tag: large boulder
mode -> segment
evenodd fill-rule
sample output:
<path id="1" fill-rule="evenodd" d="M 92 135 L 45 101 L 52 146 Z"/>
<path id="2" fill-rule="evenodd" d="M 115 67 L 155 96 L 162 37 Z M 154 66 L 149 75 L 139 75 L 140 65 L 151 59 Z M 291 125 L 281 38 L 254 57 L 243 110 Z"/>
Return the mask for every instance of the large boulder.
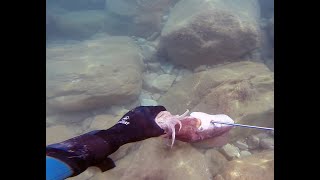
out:
<path id="1" fill-rule="evenodd" d="M 205 152 L 205 160 L 206 158 L 208 168 L 212 176 L 213 177 L 217 175 L 226 165 L 228 161 L 224 155 L 223 155 L 218 151 L 214 149 L 210 149 Z"/>
<path id="2" fill-rule="evenodd" d="M 274 178 L 274 151 L 267 151 L 259 153 L 239 159 L 234 160 L 227 163 L 223 171 L 221 172 L 216 176 L 215 176 L 214 180 L 273 180 Z"/>
<path id="3" fill-rule="evenodd" d="M 116 104 L 127 103 L 137 99 L 140 93 L 142 84 L 142 76 L 143 66 L 141 53 L 139 49 L 129 37 L 107 37 L 96 40 L 89 40 L 75 44 L 60 46 L 47 47 L 47 62 L 46 74 L 47 84 L 47 110 L 62 112 L 60 111 L 84 111 Z"/>
<path id="4" fill-rule="evenodd" d="M 274 126 L 274 75 L 264 64 L 247 61 L 242 61 L 221 66 L 205 71 L 199 72 L 184 78 L 170 88 L 167 93 L 162 96 L 159 100 L 158 103 L 165 106 L 167 110 L 174 114 L 182 114 L 187 109 L 191 110 L 191 112 L 198 111 L 213 114 L 227 114 L 237 123 L 261 126 L 272 127 Z M 241 137 L 247 137 L 248 135 L 258 133 L 258 130 L 247 128 L 235 128 L 229 132 L 231 132 L 231 139 L 232 141 Z"/>
<path id="5" fill-rule="evenodd" d="M 188 180 L 199 179 L 209 179 L 211 176 L 210 172 L 207 169 L 206 160 L 203 154 L 198 151 L 191 146 L 185 143 L 177 144 L 171 149 L 165 144 L 157 138 L 153 138 L 143 142 L 137 151 L 130 165 L 123 174 L 123 176 L 119 179 L 124 180 L 131 179 L 129 180 L 154 179 L 165 179 L 169 180 L 182 179 Z"/>
<path id="6" fill-rule="evenodd" d="M 200 0 L 196 1 L 192 0 L 180 0 L 171 11 L 170 15 L 161 33 L 160 46 L 161 44 L 161 52 L 166 52 L 170 60 L 176 63 L 192 68 L 205 64 L 217 64 L 228 61 L 234 61 L 240 58 L 246 54 L 259 47 L 260 39 L 260 28 L 258 24 L 259 12 L 259 7 L 256 0 Z"/>
<path id="7" fill-rule="evenodd" d="M 107 20 L 107 28 L 109 33 L 114 34 L 124 34 L 138 36 L 146 38 L 150 36 L 156 32 L 160 32 L 162 25 L 162 17 L 168 12 L 169 8 L 173 2 L 172 0 L 106 0 Z"/>
<path id="8" fill-rule="evenodd" d="M 205 152 L 201 152 L 189 145 L 189 144 L 177 141 L 171 150 L 161 138 L 152 138 L 144 141 L 123 146 L 119 149 L 120 153 L 115 153 L 110 156 L 112 159 L 116 161 L 116 167 L 103 173 L 97 171 L 91 179 L 97 180 L 101 179 L 116 180 L 146 180 L 150 179 L 161 180 L 174 180 L 178 179 L 191 180 L 197 179 L 201 180 L 210 179 L 220 172 L 226 165 L 228 161 L 226 159 L 221 153 L 213 149 L 208 150 Z M 78 178 L 82 179 L 88 176 L 92 170 L 88 170 L 78 176 Z"/>

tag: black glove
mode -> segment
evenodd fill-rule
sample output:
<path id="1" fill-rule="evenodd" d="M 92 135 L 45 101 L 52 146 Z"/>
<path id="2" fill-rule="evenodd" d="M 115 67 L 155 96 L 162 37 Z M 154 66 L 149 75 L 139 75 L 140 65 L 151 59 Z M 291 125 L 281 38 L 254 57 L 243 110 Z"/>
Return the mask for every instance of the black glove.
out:
<path id="1" fill-rule="evenodd" d="M 126 113 L 114 126 L 109 129 L 105 130 L 93 131 L 85 134 L 65 141 L 60 143 L 49 145 L 46 151 L 47 156 L 55 157 L 67 163 L 74 171 L 73 176 L 78 175 L 89 167 L 92 166 L 97 166 L 103 171 L 113 168 L 115 166 L 112 160 L 106 157 L 116 151 L 121 145 L 128 143 L 139 141 L 164 134 L 164 130 L 162 129 L 155 123 L 155 118 L 159 112 L 167 110 L 162 106 L 140 106 Z"/>
<path id="2" fill-rule="evenodd" d="M 116 146 L 120 146 L 127 143 L 139 141 L 149 138 L 154 137 L 160 136 L 160 135 L 164 134 L 164 130 L 157 125 L 155 121 L 155 117 L 162 111 L 167 110 L 162 106 L 140 106 L 128 112 L 120 119 L 116 125 L 107 130 L 102 130 L 96 133 L 96 135 L 109 140 L 111 139 L 116 140 L 114 145 L 117 144 Z M 112 136 L 112 138 L 109 137 Z"/>

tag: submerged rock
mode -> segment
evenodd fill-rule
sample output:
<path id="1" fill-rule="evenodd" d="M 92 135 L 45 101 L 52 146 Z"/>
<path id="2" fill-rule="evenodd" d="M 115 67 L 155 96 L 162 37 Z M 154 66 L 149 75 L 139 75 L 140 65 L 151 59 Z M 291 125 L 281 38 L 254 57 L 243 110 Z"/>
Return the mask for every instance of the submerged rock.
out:
<path id="1" fill-rule="evenodd" d="M 241 151 L 240 153 L 240 156 L 241 158 L 246 157 L 252 155 L 249 151 L 243 150 L 245 151 Z"/>
<path id="2" fill-rule="evenodd" d="M 161 33 L 161 46 L 167 53 L 170 60 L 176 63 L 190 68 L 194 68 L 200 65 L 207 64 L 217 64 L 228 61 L 235 61 L 242 56 L 259 47 L 260 39 L 260 28 L 258 24 L 259 14 L 259 7 L 256 0 L 196 0 L 180 0 L 172 9 L 169 17 Z"/>
<path id="3" fill-rule="evenodd" d="M 176 77 L 172 75 L 167 74 L 163 74 L 157 77 L 156 78 L 153 82 L 153 88 L 158 92 L 164 92 L 168 90 L 171 86 L 173 82 Z"/>
<path id="4" fill-rule="evenodd" d="M 110 114 L 114 116 L 121 116 L 128 112 L 129 110 L 121 106 L 114 105 L 116 106 L 111 106 L 108 110 L 107 114 Z"/>
<path id="5" fill-rule="evenodd" d="M 221 151 L 225 156 L 228 160 L 232 160 L 233 159 L 238 158 L 240 157 L 239 148 L 234 146 L 230 144 L 228 144 L 224 145 L 221 149 Z"/>
<path id="6" fill-rule="evenodd" d="M 161 141 L 159 141 L 159 138 L 152 138 L 154 139 L 149 139 L 143 142 L 137 151 L 130 165 L 123 174 L 120 180 L 124 180 L 131 179 L 129 180 L 152 179 L 165 179 L 169 180 L 182 179 L 188 180 L 199 179 L 209 179 L 211 175 L 207 170 L 206 164 L 206 160 L 204 157 L 204 155 L 186 143 L 175 144 L 173 148 L 171 149 Z"/>
<path id="7" fill-rule="evenodd" d="M 175 84 L 159 99 L 158 103 L 164 105 L 172 114 L 181 114 L 188 109 L 192 112 L 197 111 L 204 112 L 210 114 L 226 114 L 232 118 L 237 123 L 245 124 L 268 127 L 273 127 L 274 119 L 274 79 L 273 74 L 264 64 L 246 61 L 242 62 L 232 63 L 226 65 L 222 65 L 215 68 L 190 75 L 183 78 Z M 231 142 L 248 136 L 251 134 L 255 134 L 261 132 L 261 131 L 248 128 L 235 128 L 230 131 Z"/>
<path id="8" fill-rule="evenodd" d="M 96 180 L 104 179 L 113 180 L 139 180 L 143 179 L 168 180 L 175 180 L 179 179 L 190 180 L 198 179 L 200 180 L 211 179 L 225 167 L 227 163 L 227 159 L 219 152 L 213 149 L 208 150 L 203 154 L 191 146 L 187 143 L 176 141 L 176 142 L 172 149 L 166 145 L 162 138 L 152 138 L 136 143 L 131 143 L 123 146 L 116 152 L 110 156 L 115 162 L 117 166 L 114 168 L 105 172 L 96 171 L 94 176 L 89 179 Z M 89 172 L 78 175 L 78 178 L 83 178 L 87 177 Z"/>
<path id="9" fill-rule="evenodd" d="M 76 176 L 72 177 L 66 178 L 66 180 L 87 180 L 92 179 L 97 176 L 95 175 L 98 174 L 102 171 L 97 167 L 93 166 L 91 167 L 90 167 L 80 174 Z"/>
<path id="10" fill-rule="evenodd" d="M 147 44 L 144 44 L 139 47 L 141 47 L 144 58 L 144 61 L 148 62 L 149 61 L 153 61 L 154 59 L 154 58 L 156 51 L 155 47 L 152 46 Z"/>
<path id="11" fill-rule="evenodd" d="M 154 73 L 151 73 L 144 76 L 144 88 L 150 91 L 158 93 L 162 93 L 167 91 L 170 88 L 174 81 L 176 77 L 173 75 L 168 74 L 164 74 L 158 75 Z"/>
<path id="12" fill-rule="evenodd" d="M 260 141 L 260 146 L 265 149 L 274 149 L 274 139 L 270 138 L 265 138 L 261 140 Z"/>
<path id="13" fill-rule="evenodd" d="M 228 161 L 220 152 L 214 149 L 210 149 L 205 152 L 205 157 L 207 164 L 209 170 L 213 178 L 215 176 L 224 168 Z"/>
<path id="14" fill-rule="evenodd" d="M 86 119 L 82 122 L 82 123 L 81 127 L 82 131 L 87 132 L 87 131 L 90 127 L 92 122 L 94 119 L 94 117 L 90 117 Z"/>
<path id="15" fill-rule="evenodd" d="M 142 87 L 142 79 L 143 63 L 140 50 L 130 38 L 126 37 L 107 37 L 94 40 L 89 40 L 74 44 L 62 46 L 55 46 L 47 48 L 46 72 L 47 92 L 47 103 L 48 109 L 54 110 L 59 112 L 74 111 L 84 111 L 117 104 L 125 104 L 137 99 Z"/>
<path id="16" fill-rule="evenodd" d="M 227 163 L 223 171 L 218 173 L 218 175 L 214 177 L 214 180 L 273 180 L 274 178 L 274 151 L 268 151 L 259 153 L 250 156 L 239 159 L 234 160 Z"/>
<path id="17" fill-rule="evenodd" d="M 260 140 L 257 136 L 253 135 L 251 136 L 249 136 L 247 140 L 247 142 L 249 149 L 255 149 L 259 147 Z"/>
<path id="18" fill-rule="evenodd" d="M 107 129 L 111 127 L 117 123 L 118 120 L 119 122 L 119 118 L 111 115 L 105 114 L 101 114 L 103 115 L 99 115 L 95 116 L 91 123 L 90 128 L 90 130 L 100 130 Z"/>
<path id="19" fill-rule="evenodd" d="M 248 145 L 244 142 L 240 141 L 236 141 L 234 144 L 235 146 L 242 150 L 247 150 L 248 149 Z"/>
<path id="20" fill-rule="evenodd" d="M 63 125 L 55 125 L 57 126 L 53 126 L 46 128 L 46 145 L 52 144 L 54 143 L 58 143 L 66 140 L 71 138 L 75 136 L 75 133 L 71 130 L 65 126 Z"/>
<path id="21" fill-rule="evenodd" d="M 134 151 L 136 151 L 140 146 L 142 142 L 138 142 L 134 143 L 129 143 L 122 146 L 115 152 L 113 153 L 109 156 L 107 157 L 109 157 L 114 161 L 119 161 L 121 159 L 125 158 L 125 156 L 127 156 Z"/>
<path id="22" fill-rule="evenodd" d="M 55 113 L 51 116 L 49 116 L 51 120 L 52 121 L 56 124 L 65 124 L 80 123 L 86 119 L 87 118 L 93 115 L 89 112 L 85 111 L 81 112 L 71 112 L 59 113 Z"/>
<path id="23" fill-rule="evenodd" d="M 264 133 L 259 133 L 255 135 L 257 137 L 261 140 L 265 138 L 268 138 L 270 136 L 268 134 L 263 132 Z"/>

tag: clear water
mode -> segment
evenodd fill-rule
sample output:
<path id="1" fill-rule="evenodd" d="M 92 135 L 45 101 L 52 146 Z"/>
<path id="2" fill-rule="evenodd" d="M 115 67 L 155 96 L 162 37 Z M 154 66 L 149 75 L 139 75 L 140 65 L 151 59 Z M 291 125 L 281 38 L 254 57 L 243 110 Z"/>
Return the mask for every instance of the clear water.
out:
<path id="1" fill-rule="evenodd" d="M 97 129 L 107 129 L 117 122 L 128 110 L 140 105 L 164 105 L 172 114 L 182 114 L 186 109 L 214 114 L 227 114 L 238 123 L 272 128 L 274 123 L 273 112 L 274 83 L 273 76 L 273 13 L 273 0 L 120 0 L 47 0 L 47 34 L 47 119 L 47 144 L 55 143 Z M 200 179 L 273 179 L 273 133 L 263 131 L 237 127 L 230 131 L 229 143 L 223 147 L 214 147 L 214 142 L 209 141 L 193 144 L 176 141 L 172 149 L 167 146 L 168 142 L 161 137 L 149 139 L 144 141 L 125 145 L 110 156 L 116 163 L 117 167 L 103 173 L 95 168 L 91 168 L 73 179 Z"/>

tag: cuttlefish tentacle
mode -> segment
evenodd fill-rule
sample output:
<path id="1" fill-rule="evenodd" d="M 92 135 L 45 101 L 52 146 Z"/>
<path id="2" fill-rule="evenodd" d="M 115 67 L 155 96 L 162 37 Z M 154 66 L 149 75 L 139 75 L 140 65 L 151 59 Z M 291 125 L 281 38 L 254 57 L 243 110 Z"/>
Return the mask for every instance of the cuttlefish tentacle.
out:
<path id="1" fill-rule="evenodd" d="M 178 133 L 179 131 L 180 133 L 181 127 L 182 129 L 182 124 L 180 120 L 178 121 L 179 127 Z"/>
<path id="2" fill-rule="evenodd" d="M 189 110 L 187 110 L 181 115 L 172 115 L 170 112 L 166 111 L 160 112 L 156 118 L 156 121 L 159 126 L 163 129 L 164 129 L 166 134 L 165 137 L 167 137 L 171 135 L 172 140 L 171 144 L 171 148 L 173 146 L 175 139 L 176 132 L 175 129 L 175 125 L 179 124 L 179 128 L 178 132 L 181 130 L 182 126 L 181 120 L 185 119 L 189 112 Z"/>
<path id="3" fill-rule="evenodd" d="M 179 124 L 179 131 L 181 130 L 182 126 L 181 120 L 182 120 L 186 117 L 189 112 L 188 108 L 186 111 L 186 112 L 181 115 L 177 115 L 173 117 L 175 118 L 170 118 L 170 120 L 169 120 L 171 125 L 169 125 L 171 130 L 172 136 L 171 148 L 172 148 L 175 140 L 175 125 L 178 124 Z"/>
<path id="4" fill-rule="evenodd" d="M 181 130 L 182 126 L 181 120 L 182 120 L 188 115 L 189 111 L 187 108 L 186 112 L 179 116 L 180 115 L 175 115 L 177 116 L 176 119 L 179 124 L 179 132 Z"/>
<path id="5" fill-rule="evenodd" d="M 170 148 L 171 147 L 172 149 L 175 139 L 175 127 L 173 126 L 171 126 L 172 136 L 172 140 Z"/>

